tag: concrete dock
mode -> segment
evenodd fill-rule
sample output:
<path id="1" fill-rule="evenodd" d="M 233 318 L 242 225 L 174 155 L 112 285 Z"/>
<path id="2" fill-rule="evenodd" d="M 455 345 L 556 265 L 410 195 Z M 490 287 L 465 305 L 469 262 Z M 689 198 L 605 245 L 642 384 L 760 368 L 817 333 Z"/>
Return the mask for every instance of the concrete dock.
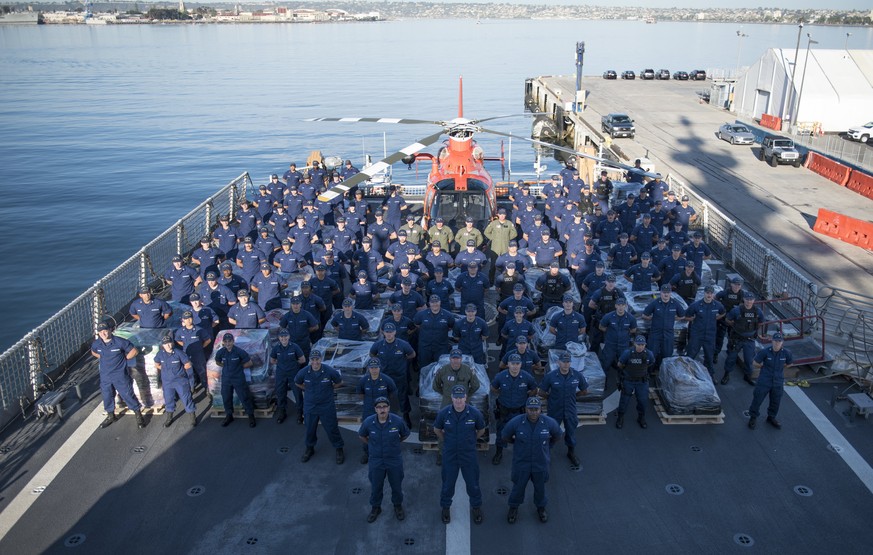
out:
<path id="1" fill-rule="evenodd" d="M 873 214 L 873 201 L 834 183 L 808 170 L 787 165 L 773 168 L 757 159 L 758 146 L 733 146 L 716 138 L 716 132 L 722 123 L 735 121 L 733 114 L 701 102 L 697 92 L 709 89 L 710 81 L 640 81 L 605 80 L 599 77 L 584 77 L 582 83 L 588 94 L 583 114 L 564 114 L 571 120 L 581 117 L 582 131 L 595 146 L 605 139 L 600 133 L 600 116 L 613 112 L 627 113 L 635 120 L 636 138 L 614 140 L 630 165 L 636 157 L 647 157 L 655 163 L 657 172 L 676 176 L 731 217 L 740 225 L 818 284 L 864 293 L 873 290 L 873 252 L 815 233 L 812 229 L 819 208 L 826 208 L 858 219 L 869 220 Z M 548 94 L 551 99 L 573 99 L 575 95 L 575 76 L 551 76 L 536 78 L 535 84 L 542 87 L 541 96 Z M 578 124 L 574 133 L 577 144 L 581 137 Z"/>

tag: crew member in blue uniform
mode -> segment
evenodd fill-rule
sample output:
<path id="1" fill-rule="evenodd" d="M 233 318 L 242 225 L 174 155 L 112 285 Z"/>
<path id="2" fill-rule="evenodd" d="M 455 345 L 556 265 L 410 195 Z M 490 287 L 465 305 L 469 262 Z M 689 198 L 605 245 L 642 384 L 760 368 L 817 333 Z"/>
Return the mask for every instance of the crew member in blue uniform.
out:
<path id="1" fill-rule="evenodd" d="M 592 271 L 586 275 L 580 277 L 580 273 L 577 272 L 576 277 L 577 287 L 582 297 L 582 312 L 586 319 L 587 327 L 592 330 L 596 327 L 592 323 L 592 318 L 594 311 L 590 305 L 591 297 L 605 285 L 608 277 L 605 271 L 605 264 L 601 261 L 597 261 Z"/>
<path id="2" fill-rule="evenodd" d="M 516 416 L 524 413 L 525 405 L 529 397 L 535 395 L 537 388 L 536 380 L 530 373 L 522 370 L 521 356 L 516 353 L 509 356 L 507 369 L 498 372 L 491 383 L 491 393 L 496 396 L 494 411 L 497 433 L 495 454 L 491 463 L 498 466 L 502 460 L 503 452 L 507 445 L 502 433 L 505 425 Z"/>
<path id="3" fill-rule="evenodd" d="M 104 409 L 107 415 L 100 427 L 105 428 L 112 424 L 118 418 L 115 414 L 115 395 L 118 394 L 129 408 L 134 411 L 137 425 L 140 429 L 146 427 L 141 411 L 141 405 L 134 392 L 128 366 L 128 361 L 135 359 L 139 351 L 130 341 L 113 335 L 112 327 L 106 322 L 102 322 L 97 325 L 98 336 L 91 346 L 90 351 L 93 356 L 98 359 L 98 366 L 100 386 Z"/>
<path id="4" fill-rule="evenodd" d="M 553 260 L 548 271 L 537 278 L 535 285 L 536 289 L 542 292 L 542 311 L 544 314 L 553 306 L 562 306 L 564 294 L 570 291 L 572 287 L 568 276 L 560 272 L 559 263 Z"/>
<path id="5" fill-rule="evenodd" d="M 499 344 L 501 344 L 501 358 L 510 350 L 515 347 L 515 339 L 521 335 L 529 339 L 533 337 L 535 329 L 533 325 L 525 316 L 526 308 L 520 305 L 513 310 L 513 318 L 506 320 L 504 324 L 500 329 L 500 333 Z"/>
<path id="6" fill-rule="evenodd" d="M 445 279 L 445 272 L 442 266 L 438 265 L 433 268 L 433 279 L 429 280 L 425 287 L 425 297 L 429 299 L 433 296 L 437 296 L 441 300 L 441 305 L 450 310 L 452 305 L 452 296 L 454 289 L 451 283 Z"/>
<path id="7" fill-rule="evenodd" d="M 652 215 L 645 212 L 642 216 L 642 223 L 633 228 L 630 234 L 630 241 L 635 247 L 638 253 L 646 252 L 652 249 L 655 245 L 657 240 L 661 234 L 661 230 L 652 225 Z"/>
<path id="8" fill-rule="evenodd" d="M 224 257 L 224 253 L 212 245 L 211 237 L 205 236 L 200 239 L 200 247 L 194 250 L 191 256 L 191 262 L 199 271 L 200 276 L 205 279 L 205 275 L 207 271 L 218 271 L 218 264 L 220 259 Z"/>
<path id="9" fill-rule="evenodd" d="M 400 410 L 407 425 L 411 427 L 409 393 L 409 364 L 416 356 L 415 351 L 407 341 L 398 337 L 398 328 L 392 320 L 382 325 L 383 338 L 373 343 L 370 349 L 370 356 L 378 358 L 381 368 L 387 376 L 391 378 L 395 385 Z"/>
<path id="10" fill-rule="evenodd" d="M 507 521 L 513 525 L 518 519 L 518 508 L 524 500 L 527 483 L 532 481 L 534 489 L 534 502 L 540 522 L 546 523 L 548 519 L 545 485 L 549 478 L 551 447 L 561 438 L 562 434 L 559 423 L 549 416 L 541 415 L 541 400 L 535 396 L 526 400 L 525 414 L 517 415 L 504 427 L 499 440 L 513 444 L 513 456 L 511 478 L 514 485 L 509 495 Z"/>
<path id="11" fill-rule="evenodd" d="M 228 214 L 223 214 L 218 217 L 219 225 L 213 231 L 213 237 L 217 245 L 218 249 L 230 259 L 236 258 L 238 244 L 242 237 L 238 232 L 236 226 L 231 226 Z"/>
<path id="12" fill-rule="evenodd" d="M 452 404 L 441 408 L 435 420 L 434 431 L 443 444 L 442 484 L 440 500 L 442 522 L 448 524 L 451 520 L 451 506 L 459 471 L 463 476 L 470 502 L 471 512 L 474 523 L 481 524 L 484 518 L 482 508 L 482 495 L 479 483 L 479 468 L 476 447 L 477 441 L 486 431 L 484 416 L 479 410 L 467 403 L 467 393 L 464 386 L 457 385 L 452 388 L 451 398 Z"/>
<path id="13" fill-rule="evenodd" d="M 507 352 L 501 359 L 499 369 L 503 370 L 508 368 L 509 358 L 514 354 L 518 354 L 521 358 L 522 370 L 532 375 L 538 384 L 542 379 L 544 372 L 542 366 L 542 362 L 535 348 L 530 348 L 529 338 L 524 335 L 519 335 L 515 340 L 515 348 L 510 347 Z"/>
<path id="14" fill-rule="evenodd" d="M 651 263 L 651 254 L 647 251 L 643 251 L 640 255 L 640 262 L 627 269 L 624 273 L 625 278 L 632 282 L 632 291 L 651 291 L 653 283 L 660 279 L 660 272 Z"/>
<path id="15" fill-rule="evenodd" d="M 310 364 L 299 371 L 295 379 L 298 388 L 304 390 L 304 418 L 306 426 L 305 451 L 301 459 L 302 463 L 308 462 L 313 455 L 317 440 L 316 431 L 320 420 L 336 452 L 336 464 L 343 464 L 345 459 L 344 450 L 344 443 L 339 430 L 337 419 L 334 391 L 342 386 L 342 378 L 339 372 L 330 366 L 322 363 L 322 354 L 320 350 L 312 349 L 309 359 Z"/>
<path id="16" fill-rule="evenodd" d="M 632 245 L 628 243 L 628 233 L 622 232 L 619 236 L 619 242 L 610 249 L 607 256 L 607 260 L 612 270 L 626 270 L 634 264 L 637 258 L 637 251 Z"/>
<path id="17" fill-rule="evenodd" d="M 450 267 L 454 267 L 454 261 L 452 258 L 446 251 L 442 250 L 442 245 L 441 241 L 437 240 L 432 242 L 431 249 L 425 256 L 424 260 L 429 269 L 431 274 L 435 275 L 436 269 L 440 268 L 443 273 L 447 273 Z"/>
<path id="18" fill-rule="evenodd" d="M 498 272 L 504 272 L 509 263 L 514 263 L 516 271 L 521 274 L 524 274 L 524 271 L 527 265 L 525 259 L 525 257 L 518 252 L 519 244 L 517 240 L 511 240 L 508 244 L 508 251 L 498 256 L 495 262 L 496 270 Z"/>
<path id="19" fill-rule="evenodd" d="M 616 287 L 616 277 L 612 274 L 608 274 L 604 286 L 594 292 L 591 296 L 589 302 L 589 307 L 592 312 L 592 318 L 590 340 L 590 347 L 591 351 L 597 353 L 603 340 L 603 334 L 600 330 L 600 321 L 607 314 L 615 310 L 615 304 L 618 298 L 624 298 L 624 293 Z"/>
<path id="20" fill-rule="evenodd" d="M 308 282 L 311 287 L 313 293 L 319 297 L 323 302 L 325 306 L 329 308 L 334 306 L 333 302 L 335 297 L 342 294 L 342 292 L 339 284 L 327 275 L 327 269 L 324 264 L 318 263 L 315 266 L 315 276 L 310 278 Z M 326 318 L 322 318 L 322 323 L 326 322 Z"/>
<path id="21" fill-rule="evenodd" d="M 270 264 L 264 263 L 261 266 L 261 271 L 253 277 L 250 283 L 250 287 L 253 292 L 257 293 L 257 303 L 264 311 L 271 310 L 275 308 L 281 308 L 281 292 L 287 285 L 278 274 L 274 273 Z"/>
<path id="22" fill-rule="evenodd" d="M 647 305 L 643 312 L 642 318 L 651 322 L 648 341 L 649 349 L 655 354 L 655 368 L 659 369 L 662 359 L 673 356 L 675 340 L 675 324 L 677 320 L 684 320 L 685 310 L 677 300 L 672 298 L 672 288 L 668 285 L 663 285 L 661 289 L 660 296 Z"/>
<path id="23" fill-rule="evenodd" d="M 536 305 L 526 293 L 526 284 L 523 277 L 519 274 L 515 273 L 514 263 L 510 263 L 502 275 L 504 279 L 508 279 L 508 282 L 500 282 L 501 288 L 507 283 L 511 284 L 511 289 L 505 296 L 501 292 L 501 296 L 497 309 L 498 314 L 497 318 L 498 330 L 501 329 L 507 317 L 512 318 L 516 307 L 520 306 L 525 309 L 525 313 L 529 318 L 533 318 L 537 311 Z"/>
<path id="24" fill-rule="evenodd" d="M 210 308 L 204 305 L 200 293 L 191 293 L 189 298 L 194 325 L 199 329 L 207 331 L 210 339 L 214 341 L 216 332 L 221 322 L 217 313 Z M 208 352 L 211 352 L 211 347 Z"/>
<path id="25" fill-rule="evenodd" d="M 587 395 L 588 384 L 581 372 L 570 367 L 571 355 L 565 352 L 560 355 L 558 369 L 547 373 L 540 384 L 538 395 L 548 399 L 548 415 L 564 426 L 564 440 L 567 447 L 567 456 L 573 466 L 580 466 L 580 462 L 575 452 L 576 441 L 575 430 L 578 425 L 577 406 L 577 397 Z"/>
<path id="26" fill-rule="evenodd" d="M 230 308 L 228 312 L 228 321 L 236 329 L 259 329 L 266 321 L 266 316 L 262 308 L 256 304 L 250 302 L 250 295 L 248 290 L 243 289 L 238 292 L 237 298 L 239 302 Z"/>
<path id="27" fill-rule="evenodd" d="M 266 226 L 262 226 L 259 230 L 259 234 L 255 241 L 255 248 L 261 252 L 268 261 L 272 261 L 275 254 L 280 248 L 281 244 L 280 240 L 271 232 L 270 228 Z"/>
<path id="28" fill-rule="evenodd" d="M 302 300 L 300 296 L 293 296 L 290 301 L 291 310 L 284 314 L 280 320 L 279 324 L 280 328 L 287 329 L 290 335 L 290 341 L 299 346 L 307 357 L 311 348 L 310 334 L 318 331 L 319 322 L 316 316 L 302 308 Z"/>
<path id="29" fill-rule="evenodd" d="M 618 298 L 615 302 L 615 310 L 607 314 L 600 320 L 599 327 L 604 338 L 603 347 L 600 354 L 600 359 L 603 370 L 608 373 L 611 368 L 615 365 L 621 355 L 631 345 L 631 339 L 637 331 L 637 319 L 627 311 L 627 302 L 625 298 Z"/>
<path id="30" fill-rule="evenodd" d="M 685 265 L 687 261 L 681 254 L 682 250 L 682 245 L 678 244 L 674 244 L 671 248 L 671 256 L 663 259 L 658 266 L 661 276 L 659 283 L 662 285 L 669 284 L 674 276 L 684 271 Z"/>
<path id="31" fill-rule="evenodd" d="M 674 223 L 681 223 L 683 231 L 688 231 L 690 225 L 696 221 L 698 216 L 694 208 L 689 203 L 689 199 L 688 195 L 682 195 L 680 202 L 681 204 L 672 209 L 671 213 Z"/>
<path id="32" fill-rule="evenodd" d="M 484 318 L 485 314 L 484 305 L 484 300 L 485 292 L 490 286 L 487 276 L 485 272 L 481 272 L 478 263 L 472 261 L 468 263 L 467 272 L 460 275 L 455 282 L 455 290 L 460 292 L 461 307 L 470 304 L 474 304 L 477 308 L 477 316 Z"/>
<path id="33" fill-rule="evenodd" d="M 411 334 L 415 331 L 415 326 L 411 318 L 406 317 L 403 313 L 403 307 L 398 303 L 390 305 L 389 310 L 385 315 L 383 319 L 380 323 L 380 331 L 384 334 L 385 326 L 389 323 L 394 324 L 397 338 L 402 339 L 407 342 L 411 341 Z"/>
<path id="34" fill-rule="evenodd" d="M 192 389 L 194 380 L 191 361 L 182 350 L 174 348 L 173 336 L 169 334 L 162 338 L 160 348 L 154 358 L 155 368 L 159 371 L 165 402 L 165 420 L 164 427 L 169 427 L 173 421 L 177 394 L 186 412 L 189 416 L 192 428 L 197 425 L 195 407 L 192 396 Z"/>
<path id="35" fill-rule="evenodd" d="M 351 286 L 349 294 L 353 301 L 353 305 L 355 309 L 364 310 L 370 310 L 374 308 L 375 303 L 379 298 L 379 293 L 376 283 L 369 281 L 368 276 L 366 271 L 362 270 L 357 273 L 357 280 Z"/>
<path id="36" fill-rule="evenodd" d="M 465 318 L 456 320 L 453 329 L 454 338 L 458 343 L 458 348 L 463 354 L 471 356 L 476 364 L 486 364 L 487 362 L 484 344 L 488 337 L 488 326 L 484 319 L 476 315 L 477 311 L 477 306 L 472 303 L 466 305 L 465 312 Z"/>
<path id="37" fill-rule="evenodd" d="M 253 236 L 258 222 L 258 215 L 256 211 L 252 209 L 252 206 L 250 202 L 247 198 L 242 198 L 239 203 L 240 209 L 237 211 L 236 216 L 237 224 L 239 233 L 243 236 Z"/>
<path id="38" fill-rule="evenodd" d="M 601 247 L 611 248 L 612 245 L 618 242 L 619 235 L 622 231 L 622 224 L 617 220 L 615 212 L 612 210 L 607 211 L 607 219 L 600 222 L 595 228 L 595 235 Z"/>
<path id="39" fill-rule="evenodd" d="M 416 314 L 413 320 L 418 332 L 418 364 L 420 368 L 437 361 L 441 355 L 449 350 L 449 334 L 453 329 L 455 318 L 451 313 L 441 307 L 441 301 L 438 295 L 432 295 L 429 299 L 429 308 Z"/>
<path id="40" fill-rule="evenodd" d="M 248 416 L 250 427 L 255 427 L 254 406 L 247 384 L 248 380 L 244 370 L 253 366 L 251 358 L 246 351 L 236 346 L 233 334 L 225 333 L 222 338 L 222 346 L 216 351 L 214 359 L 216 363 L 221 369 L 220 379 L 222 400 L 226 415 L 221 427 L 227 427 L 234 420 L 233 396 L 235 392 Z"/>
<path id="41" fill-rule="evenodd" d="M 781 423 L 777 418 L 783 393 L 784 379 L 784 370 L 792 366 L 793 356 L 791 352 L 784 348 L 784 335 L 780 332 L 775 332 L 772 337 L 772 344 L 758 352 L 754 358 L 754 367 L 761 370 L 754 391 L 752 401 L 749 408 L 749 416 L 748 427 L 754 430 L 761 405 L 765 397 L 769 396 L 769 404 L 767 412 L 767 422 L 777 429 L 781 429 Z"/>
<path id="42" fill-rule="evenodd" d="M 354 300 L 347 298 L 342 301 L 342 310 L 334 314 L 330 321 L 331 325 L 337 330 L 338 338 L 345 340 L 361 341 L 365 332 L 369 331 L 369 323 L 365 317 L 354 310 Z"/>
<path id="43" fill-rule="evenodd" d="M 487 258 L 483 252 L 476 247 L 476 239 L 466 239 L 466 248 L 457 254 L 454 260 L 455 266 L 459 267 L 462 271 L 468 268 L 469 265 L 475 263 L 478 269 L 482 270 L 486 266 Z"/>
<path id="44" fill-rule="evenodd" d="M 659 237 L 654 248 L 650 249 L 649 253 L 650 253 L 653 266 L 659 268 L 662 261 L 672 256 L 671 248 L 669 248 L 665 237 Z"/>
<path id="45" fill-rule="evenodd" d="M 299 370 L 307 362 L 303 351 L 299 345 L 290 341 L 290 333 L 286 328 L 281 328 L 278 333 L 279 343 L 273 346 L 270 355 L 270 363 L 275 366 L 277 407 L 277 423 L 282 424 L 287 417 L 287 395 L 289 388 L 298 389 L 292 384 Z"/>
<path id="46" fill-rule="evenodd" d="M 383 496 L 384 481 L 386 477 L 391 487 L 392 495 L 391 499 L 394 509 L 395 518 L 399 521 L 405 520 L 405 512 L 402 505 L 403 501 L 402 482 L 404 476 L 401 444 L 410 436 L 410 430 L 400 417 L 389 412 L 389 400 L 385 397 L 378 397 L 374 404 L 375 414 L 367 418 L 363 421 L 359 430 L 359 436 L 365 447 L 371 453 L 369 457 L 368 476 L 371 486 L 370 506 L 371 510 L 367 518 L 368 523 L 374 523 L 381 512 L 381 504 Z"/>
<path id="47" fill-rule="evenodd" d="M 194 269 L 184 264 L 183 256 L 177 254 L 173 257 L 171 267 L 165 272 L 163 277 L 171 286 L 171 299 L 175 302 L 188 303 L 190 294 L 202 283 L 202 279 Z"/>
<path id="48" fill-rule="evenodd" d="M 374 213 L 375 221 L 367 225 L 367 236 L 371 238 L 374 250 L 384 256 L 390 242 L 397 238 L 394 226 L 390 223 L 383 220 L 383 210 L 378 210 Z"/>
<path id="49" fill-rule="evenodd" d="M 151 290 L 147 285 L 139 289 L 139 298 L 131 303 L 129 312 L 134 319 L 138 321 L 141 328 L 165 328 L 167 319 L 172 315 L 172 310 L 168 303 L 160 299 L 152 297 Z"/>
<path id="50" fill-rule="evenodd" d="M 250 237 L 243 239 L 243 249 L 238 252 L 236 259 L 236 264 L 243 278 L 248 284 L 260 268 L 262 263 L 268 262 L 266 258 L 261 251 L 254 248 L 254 243 Z"/>
<path id="51" fill-rule="evenodd" d="M 573 298 L 571 294 L 565 294 L 563 298 L 562 305 L 563 311 L 554 315 L 549 322 L 549 331 L 555 335 L 555 341 L 554 348 L 559 349 L 566 349 L 567 342 L 581 342 L 580 337 L 585 334 L 586 326 L 584 316 L 580 313 L 574 310 L 573 302 Z"/>
<path id="52" fill-rule="evenodd" d="M 283 175 L 283 179 L 286 185 L 286 187 L 290 187 L 292 185 L 298 185 L 303 178 L 302 173 L 297 170 L 296 163 L 293 162 L 289 164 L 289 168 Z"/>
<path id="53" fill-rule="evenodd" d="M 745 291 L 742 305 L 734 307 L 725 317 L 726 322 L 730 329 L 730 334 L 726 359 L 724 365 L 724 374 L 720 384 L 724 385 L 729 382 L 730 375 L 737 363 L 738 354 L 742 351 L 743 360 L 741 368 L 744 374 L 744 380 L 751 385 L 755 385 L 755 380 L 751 377 L 752 367 L 752 361 L 755 355 L 755 337 L 763 338 L 759 332 L 759 327 L 764 321 L 764 316 L 762 310 L 754 304 L 754 294 Z"/>
<path id="54" fill-rule="evenodd" d="M 723 305 L 714 299 L 714 287 L 709 285 L 704 288 L 704 295 L 703 299 L 696 301 L 689 306 L 685 315 L 690 319 L 688 343 L 686 349 L 686 356 L 695 359 L 702 348 L 704 365 L 712 377 L 714 373 L 714 364 L 713 360 L 716 346 L 716 334 L 719 321 L 724 317 L 726 313 Z"/>
<path id="55" fill-rule="evenodd" d="M 355 392 L 362 396 L 362 421 L 375 414 L 375 403 L 376 399 L 383 398 L 390 399 L 391 395 L 397 393 L 397 386 L 392 378 L 381 372 L 381 361 L 377 358 L 372 358 L 367 362 L 366 372 L 356 385 Z M 368 461 L 368 446 L 365 442 L 363 446 L 363 450 L 360 462 L 365 465 Z"/>
<path id="56" fill-rule="evenodd" d="M 724 307 L 726 314 L 730 312 L 733 308 L 742 304 L 744 295 L 742 288 L 744 281 L 742 277 L 738 276 L 734 276 L 731 280 L 728 288 L 721 291 L 716 294 L 715 299 L 720 302 Z M 723 317 L 718 323 L 715 344 L 715 353 L 713 357 L 713 364 L 717 361 L 719 355 L 724 345 L 724 339 L 728 332 L 728 327 Z"/>
<path id="57" fill-rule="evenodd" d="M 638 205 L 636 203 L 636 198 L 633 193 L 629 193 L 626 198 L 626 202 L 616 206 L 615 210 L 617 219 L 622 225 L 622 229 L 628 232 L 634 229 L 641 212 Z"/>
<path id="58" fill-rule="evenodd" d="M 695 272 L 699 278 L 702 277 L 703 264 L 704 260 L 710 260 L 712 253 L 711 249 L 702 241 L 703 234 L 699 231 L 695 231 L 692 235 L 692 241 L 683 247 L 683 254 L 686 259 L 695 263 Z"/>
<path id="59" fill-rule="evenodd" d="M 399 304 L 405 317 L 412 319 L 417 312 L 425 308 L 425 302 L 421 294 L 413 290 L 413 283 L 411 279 L 407 277 L 402 279 L 400 289 L 391 294 L 390 298 L 391 304 Z"/>
<path id="60" fill-rule="evenodd" d="M 557 262 L 564 253 L 560 244 L 557 240 L 550 238 L 550 234 L 548 229 L 544 229 L 541 233 L 541 239 L 534 252 L 529 249 L 529 253 L 532 263 L 531 265 L 543 268 L 549 267 L 553 262 Z"/>
<path id="61" fill-rule="evenodd" d="M 622 428 L 624 423 L 624 416 L 632 395 L 636 395 L 636 405 L 638 416 L 637 421 L 642 428 L 647 428 L 646 415 L 649 396 L 649 377 L 653 372 L 653 366 L 655 362 L 655 355 L 646 348 L 646 339 L 640 335 L 635 338 L 633 347 L 625 350 L 618 359 L 618 366 L 621 372 L 620 388 L 621 394 L 617 413 L 616 428 Z"/>
<path id="62" fill-rule="evenodd" d="M 207 362 L 206 351 L 212 343 L 212 334 L 204 328 L 195 326 L 193 321 L 194 315 L 193 311 L 186 310 L 181 315 L 181 327 L 175 330 L 174 338 L 190 360 L 195 378 L 208 394 L 208 384 L 206 366 Z"/>
<path id="63" fill-rule="evenodd" d="M 229 262 L 226 261 L 221 263 L 220 267 L 220 272 L 218 275 L 218 282 L 219 284 L 227 287 L 235 296 L 241 289 L 248 289 L 248 283 L 241 277 L 233 272 L 233 265 Z"/>

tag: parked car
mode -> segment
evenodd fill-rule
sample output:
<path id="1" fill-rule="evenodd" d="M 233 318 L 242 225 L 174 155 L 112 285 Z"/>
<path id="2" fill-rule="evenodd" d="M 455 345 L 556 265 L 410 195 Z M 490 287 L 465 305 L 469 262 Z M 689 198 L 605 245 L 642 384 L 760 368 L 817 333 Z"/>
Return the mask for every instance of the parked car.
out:
<path id="1" fill-rule="evenodd" d="M 653 80 L 655 77 L 655 73 L 653 69 L 645 69 L 640 72 L 640 79 L 645 80 Z"/>
<path id="2" fill-rule="evenodd" d="M 665 69 L 660 69 L 656 74 L 656 79 L 661 80 L 669 80 L 670 78 L 670 74 L 669 70 Z"/>
<path id="3" fill-rule="evenodd" d="M 746 125 L 726 123 L 720 127 L 717 133 L 718 138 L 729 142 L 734 145 L 741 144 L 739 145 L 752 144 L 755 142 L 755 136 Z"/>
<path id="4" fill-rule="evenodd" d="M 689 80 L 689 75 L 687 72 L 683 71 L 675 71 L 673 75 L 673 79 L 676 80 Z"/>
<path id="5" fill-rule="evenodd" d="M 634 71 L 630 70 L 626 70 L 621 74 L 621 78 L 623 79 L 634 80 L 636 76 L 635 75 Z"/>
<path id="6" fill-rule="evenodd" d="M 612 80 L 618 79 L 617 78 L 617 72 L 614 70 L 608 70 L 603 73 L 603 79 Z"/>
<path id="7" fill-rule="evenodd" d="M 694 70 L 689 73 L 690 79 L 693 80 L 706 80 L 706 71 L 702 70 L 697 69 L 699 70 Z"/>
<path id="8" fill-rule="evenodd" d="M 628 115 L 620 113 L 611 113 L 601 117 L 602 131 L 613 138 L 624 137 L 634 138 L 635 132 L 634 122 Z"/>
<path id="9" fill-rule="evenodd" d="M 873 136 L 873 120 L 861 126 L 853 127 L 848 130 L 847 135 L 851 139 L 859 141 L 862 143 L 867 143 Z"/>
<path id="10" fill-rule="evenodd" d="M 759 154 L 759 159 L 763 161 L 768 161 L 771 166 L 775 167 L 781 164 L 791 164 L 795 167 L 800 167 L 801 163 L 801 158 L 800 154 L 796 149 L 793 140 L 779 136 L 767 136 L 762 140 L 761 147 Z"/>

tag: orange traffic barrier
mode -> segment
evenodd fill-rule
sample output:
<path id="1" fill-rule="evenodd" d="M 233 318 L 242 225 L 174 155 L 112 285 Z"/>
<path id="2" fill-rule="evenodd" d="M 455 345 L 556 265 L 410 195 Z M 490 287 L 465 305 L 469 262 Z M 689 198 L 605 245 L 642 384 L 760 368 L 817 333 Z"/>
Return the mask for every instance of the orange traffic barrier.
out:
<path id="1" fill-rule="evenodd" d="M 846 185 L 847 188 L 860 194 L 870 199 L 873 199 L 873 176 L 857 170 L 853 170 L 850 175 Z"/>
<path id="2" fill-rule="evenodd" d="M 760 121 L 760 125 L 764 127 L 779 131 L 782 126 L 782 120 L 777 116 L 766 114 L 762 114 Z"/>
<path id="3" fill-rule="evenodd" d="M 824 209 L 819 209 L 817 219 L 813 229 L 817 232 L 869 250 L 873 250 L 873 222 L 863 221 Z"/>
<path id="4" fill-rule="evenodd" d="M 820 154 L 810 151 L 807 156 L 806 167 L 812 171 L 844 187 L 849 179 L 850 173 L 853 171 L 848 167 Z"/>

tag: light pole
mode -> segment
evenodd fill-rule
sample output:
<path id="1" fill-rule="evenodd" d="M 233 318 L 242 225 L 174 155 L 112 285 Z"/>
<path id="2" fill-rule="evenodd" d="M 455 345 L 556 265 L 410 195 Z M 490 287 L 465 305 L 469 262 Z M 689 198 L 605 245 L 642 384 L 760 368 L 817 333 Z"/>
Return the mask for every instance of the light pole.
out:
<path id="1" fill-rule="evenodd" d="M 742 44 L 742 39 L 748 37 L 749 35 L 742 33 L 741 29 L 736 31 L 738 38 L 738 49 L 736 66 L 735 73 L 735 79 L 738 79 L 739 75 L 740 56 Z"/>
<path id="2" fill-rule="evenodd" d="M 818 44 L 818 41 L 811 39 L 811 35 L 807 33 L 808 40 L 808 44 L 806 52 L 805 61 L 804 67 L 802 75 L 800 91 L 799 91 L 797 99 L 796 110 L 794 111 L 792 125 L 796 125 L 797 121 L 800 104 L 802 99 L 802 95 L 805 82 L 805 76 L 807 67 L 810 48 L 811 44 Z"/>
<path id="3" fill-rule="evenodd" d="M 794 119 L 793 112 L 794 112 L 792 103 L 794 95 L 795 85 L 795 78 L 796 68 L 798 60 L 799 48 L 803 26 L 804 26 L 802 19 L 798 26 L 798 33 L 795 53 L 794 62 L 792 69 L 790 87 L 788 97 L 787 109 L 789 112 L 790 119 Z"/>
<path id="4" fill-rule="evenodd" d="M 848 43 L 849 37 L 853 34 L 849 32 L 848 32 L 846 33 L 845 50 L 849 51 L 848 50 Z"/>

